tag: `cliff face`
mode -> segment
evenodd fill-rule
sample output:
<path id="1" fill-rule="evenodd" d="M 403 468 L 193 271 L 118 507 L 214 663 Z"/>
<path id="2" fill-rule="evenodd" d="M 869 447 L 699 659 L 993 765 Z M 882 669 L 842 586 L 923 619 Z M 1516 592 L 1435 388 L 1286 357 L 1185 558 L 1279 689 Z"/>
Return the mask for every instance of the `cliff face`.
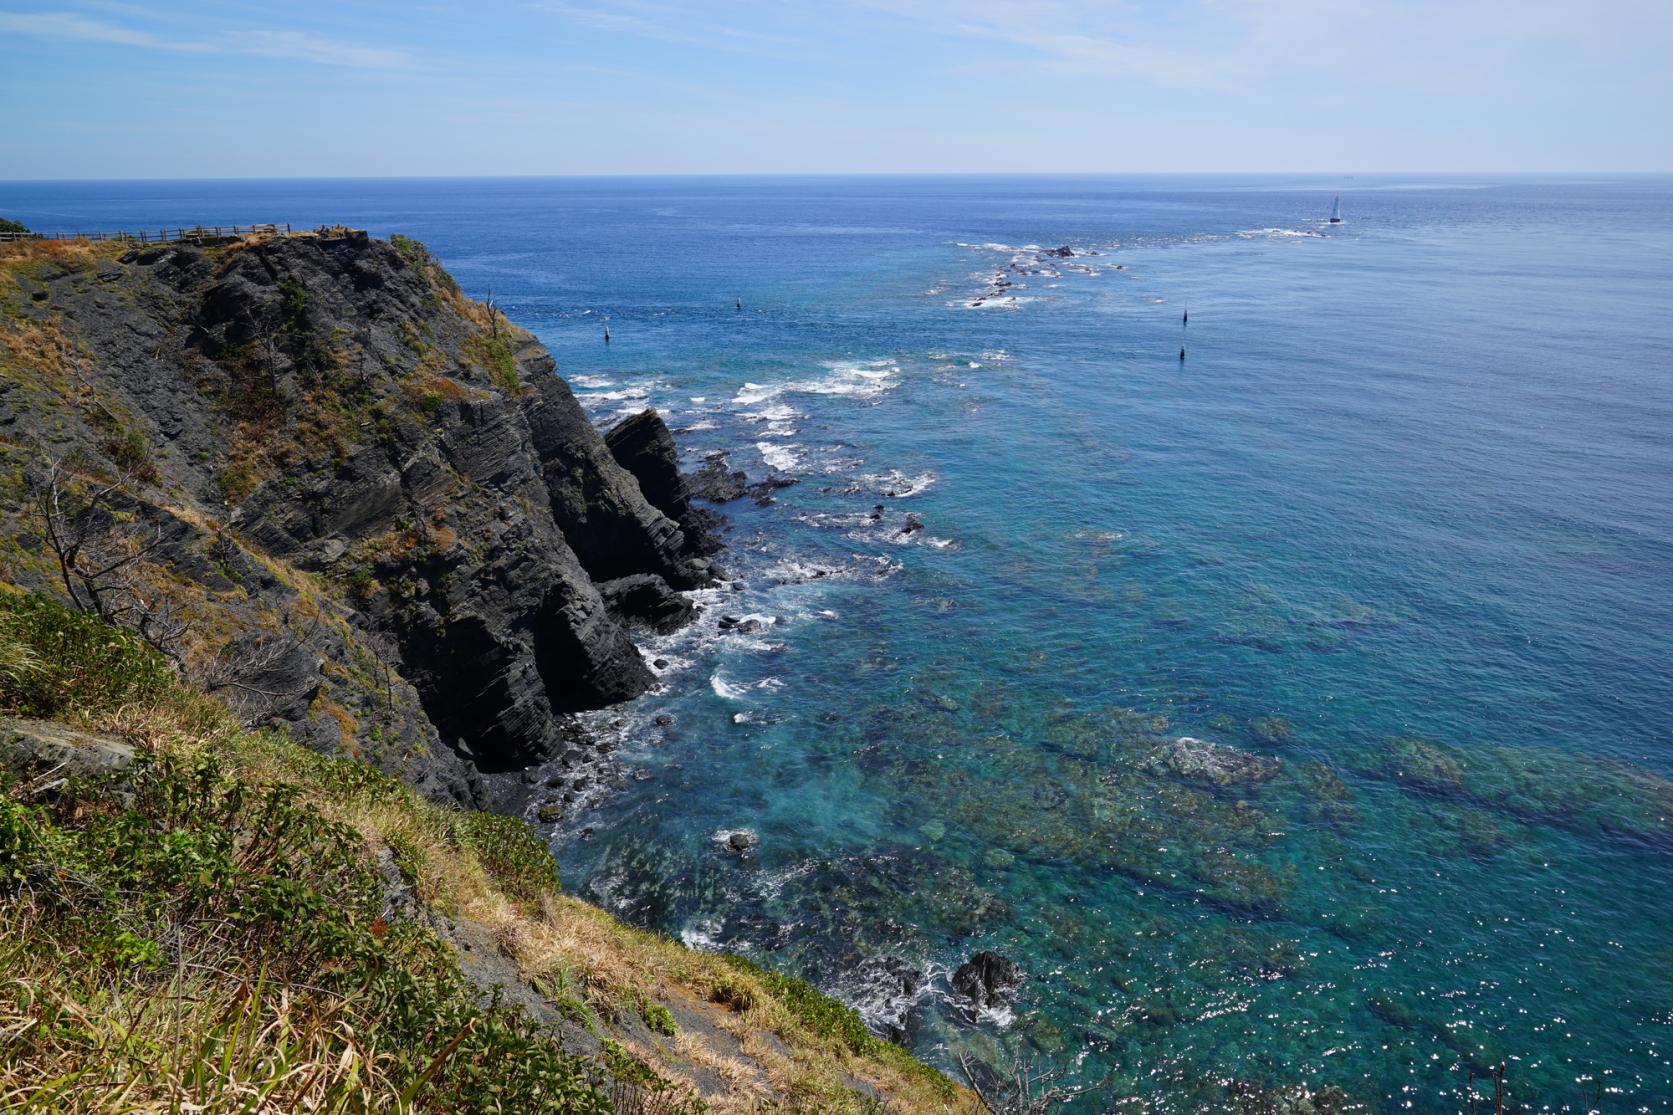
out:
<path id="1" fill-rule="evenodd" d="M 653 682 L 628 634 L 629 621 L 681 613 L 674 591 L 709 582 L 713 545 L 683 499 L 667 430 L 653 414 L 639 417 L 624 468 L 584 416 L 542 345 L 491 308 L 468 300 L 417 243 L 341 233 L 128 252 L 84 245 L 12 245 L 0 259 L 0 447 L 4 580 L 61 592 L 62 539 L 86 537 L 87 572 L 123 559 L 110 600 L 137 599 L 185 670 L 259 719 L 277 721 L 318 749 L 350 748 L 429 789 L 481 802 L 479 771 L 505 770 L 572 752 L 578 745 L 564 714 L 630 698 Z M 56 523 L 40 497 L 61 495 Z"/>

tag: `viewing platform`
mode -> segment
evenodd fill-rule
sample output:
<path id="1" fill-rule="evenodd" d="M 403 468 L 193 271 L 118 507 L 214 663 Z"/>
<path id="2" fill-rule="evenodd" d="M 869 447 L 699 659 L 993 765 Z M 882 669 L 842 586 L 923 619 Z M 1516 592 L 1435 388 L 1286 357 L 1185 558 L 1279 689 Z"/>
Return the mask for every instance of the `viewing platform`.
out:
<path id="1" fill-rule="evenodd" d="M 290 224 L 267 223 L 245 225 L 205 225 L 132 231 L 50 232 L 0 232 L 0 243 L 22 241 L 113 241 L 141 245 L 164 245 L 172 243 L 222 243 L 241 239 L 281 237 L 307 237 L 319 239 L 366 239 L 366 230 L 337 225 L 297 231 Z"/>

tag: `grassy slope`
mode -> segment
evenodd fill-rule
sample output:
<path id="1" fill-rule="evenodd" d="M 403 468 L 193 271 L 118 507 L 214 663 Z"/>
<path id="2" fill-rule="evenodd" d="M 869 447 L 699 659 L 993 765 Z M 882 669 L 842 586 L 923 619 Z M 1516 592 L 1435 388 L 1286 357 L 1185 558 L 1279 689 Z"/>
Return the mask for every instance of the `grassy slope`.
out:
<path id="1" fill-rule="evenodd" d="M 696 1111 L 703 1091 L 712 1110 L 965 1111 L 968 1098 L 943 1077 L 868 1034 L 853 1013 L 804 984 L 624 926 L 600 910 L 561 895 L 552 858 L 521 820 L 442 809 L 357 760 L 324 758 L 274 734 L 243 731 L 217 702 L 181 687 L 163 661 L 135 638 L 38 595 L 0 591 L 0 710 L 109 735 L 134 748 L 135 760 L 122 774 L 80 779 L 12 762 L 0 780 L 0 1107 L 58 1111 L 176 1110 L 511 1111 Z M 565 1016 L 600 1040 L 585 1058 L 520 1007 L 484 1005 L 449 942 L 468 937 L 492 943 L 520 978 L 540 991 L 541 1014 Z M 701 1032 L 674 1021 L 702 1017 Z"/>

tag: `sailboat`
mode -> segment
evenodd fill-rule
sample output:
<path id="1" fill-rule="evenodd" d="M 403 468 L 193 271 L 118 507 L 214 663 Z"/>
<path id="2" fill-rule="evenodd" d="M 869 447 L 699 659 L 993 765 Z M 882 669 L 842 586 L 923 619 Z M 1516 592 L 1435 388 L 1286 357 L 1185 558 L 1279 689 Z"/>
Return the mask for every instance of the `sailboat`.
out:
<path id="1" fill-rule="evenodd" d="M 1340 201 L 1339 194 L 1335 198 L 1332 211 L 1328 223 L 1333 224 L 1337 224 L 1342 223 Z"/>

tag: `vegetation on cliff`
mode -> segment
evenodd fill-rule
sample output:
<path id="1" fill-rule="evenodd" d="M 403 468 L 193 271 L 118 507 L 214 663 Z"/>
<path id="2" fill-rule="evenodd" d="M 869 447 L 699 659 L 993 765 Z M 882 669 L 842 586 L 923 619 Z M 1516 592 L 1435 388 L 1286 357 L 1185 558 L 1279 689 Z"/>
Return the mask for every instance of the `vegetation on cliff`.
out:
<path id="1" fill-rule="evenodd" d="M 344 229 L 137 249 L 114 243 L 24 241 L 0 245 L 0 547 L 15 582 L 54 591 L 144 636 L 252 724 L 279 724 L 317 750 L 354 752 L 434 794 L 490 805 L 495 795 L 479 776 L 565 756 L 575 745 L 566 714 L 631 697 L 652 684 L 609 587 L 630 576 L 664 600 L 711 577 L 696 530 L 655 508 L 591 425 L 537 341 L 493 308 L 470 300 L 415 241 L 386 244 Z"/>
<path id="2" fill-rule="evenodd" d="M 496 800 L 485 776 L 535 760 L 568 761 L 567 712 L 634 695 L 650 681 L 627 631 L 678 614 L 677 589 L 704 582 L 713 547 L 678 495 L 665 428 L 647 418 L 620 462 L 581 413 L 542 347 L 492 308 L 470 301 L 417 243 L 334 232 L 152 248 L 36 240 L 0 246 L 0 968 L 0 1106 L 35 1111 L 966 1111 L 974 1099 L 805 983 L 633 929 L 562 893 L 550 853 L 524 820 L 460 808 Z"/>
<path id="3" fill-rule="evenodd" d="M 0 593 L 0 712 L 36 718 L 0 721 L 0 962 L 0 1098 L 10 1110 L 682 1112 L 686 1110 L 931 1111 L 964 1110 L 965 1096 L 942 1076 L 866 1032 L 854 1013 L 801 982 L 632 929 L 561 892 L 550 854 L 521 820 L 436 805 L 365 763 L 310 752 L 276 732 L 249 732 L 218 702 L 183 685 L 165 659 L 135 636 L 38 594 Z"/>

